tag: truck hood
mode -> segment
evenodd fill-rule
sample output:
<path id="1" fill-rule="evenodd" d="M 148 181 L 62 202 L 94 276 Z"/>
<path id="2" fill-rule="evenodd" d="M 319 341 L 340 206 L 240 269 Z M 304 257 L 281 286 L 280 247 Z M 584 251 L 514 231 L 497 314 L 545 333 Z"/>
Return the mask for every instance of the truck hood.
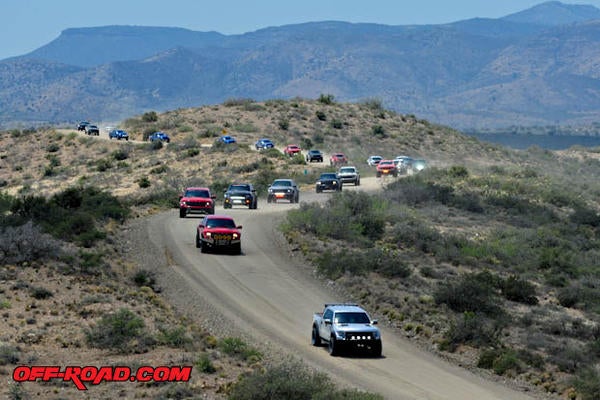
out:
<path id="1" fill-rule="evenodd" d="M 180 202 L 212 202 L 212 200 L 211 198 L 201 197 L 182 197 L 180 200 Z"/>
<path id="2" fill-rule="evenodd" d="M 350 332 L 375 332 L 380 330 L 376 327 L 370 324 L 335 324 L 335 328 L 337 331 Z"/>

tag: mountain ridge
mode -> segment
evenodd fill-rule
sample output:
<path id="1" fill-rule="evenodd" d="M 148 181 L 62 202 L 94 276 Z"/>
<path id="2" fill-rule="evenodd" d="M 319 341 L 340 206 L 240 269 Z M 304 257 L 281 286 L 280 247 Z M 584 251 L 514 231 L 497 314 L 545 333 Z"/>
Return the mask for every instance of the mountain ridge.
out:
<path id="1" fill-rule="evenodd" d="M 600 21 L 593 19 L 600 11 L 592 6 L 573 6 L 551 1 L 499 19 L 478 18 L 439 25 L 389 25 L 335 21 L 310 22 L 266 28 L 238 35 L 223 35 L 217 32 L 197 32 L 182 28 L 125 26 L 114 26 L 66 29 L 57 39 L 23 56 L 0 61 L 0 126 L 41 121 L 52 123 L 71 123 L 83 118 L 115 121 L 148 110 L 159 111 L 221 102 L 229 98 L 315 98 L 324 93 L 333 94 L 337 100 L 351 102 L 375 97 L 392 110 L 415 115 L 458 128 L 499 127 L 510 125 L 587 124 L 600 120 Z M 591 17 L 585 20 L 583 10 Z"/>

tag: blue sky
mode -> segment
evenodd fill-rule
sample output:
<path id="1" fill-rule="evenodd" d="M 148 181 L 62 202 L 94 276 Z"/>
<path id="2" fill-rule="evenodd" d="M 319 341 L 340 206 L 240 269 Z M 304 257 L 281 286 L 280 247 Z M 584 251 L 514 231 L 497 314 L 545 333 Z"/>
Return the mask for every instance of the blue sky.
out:
<path id="1" fill-rule="evenodd" d="M 215 31 L 225 34 L 239 34 L 267 27 L 312 21 L 335 20 L 353 22 L 369 22 L 393 25 L 418 24 L 439 24 L 477 17 L 497 18 L 540 4 L 543 0 L 337 0 L 216 0 L 209 1 L 201 0 L 0 0 L 2 19 L 0 26 L 0 59 L 24 54 L 46 44 L 59 36 L 61 31 L 68 28 L 113 25 L 134 25 L 180 27 L 200 31 Z M 574 1 L 564 0 L 563 3 L 593 5 L 600 8 L 600 0 L 586 0 Z"/>

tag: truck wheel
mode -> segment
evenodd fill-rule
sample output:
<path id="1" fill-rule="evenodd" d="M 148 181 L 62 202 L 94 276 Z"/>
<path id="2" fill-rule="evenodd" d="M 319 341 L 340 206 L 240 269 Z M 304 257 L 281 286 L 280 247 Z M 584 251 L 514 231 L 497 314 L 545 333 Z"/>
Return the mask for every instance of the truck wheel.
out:
<path id="1" fill-rule="evenodd" d="M 328 351 L 331 356 L 337 356 L 339 353 L 339 346 L 334 336 L 332 336 L 329 341 L 328 346 Z"/>
<path id="2" fill-rule="evenodd" d="M 179 214 L 180 218 L 185 218 L 186 214 L 186 213 L 185 209 L 180 209 L 180 213 Z"/>
<path id="3" fill-rule="evenodd" d="M 209 209 L 208 214 L 213 215 L 215 212 L 214 206 L 213 208 Z"/>
<path id="4" fill-rule="evenodd" d="M 196 238 L 196 248 L 200 248 L 202 247 L 202 243 L 199 236 L 198 232 L 197 231 Z"/>
<path id="5" fill-rule="evenodd" d="M 380 358 L 382 354 L 382 345 L 381 341 L 377 341 L 372 347 L 371 350 L 371 354 L 373 357 Z"/>
<path id="6" fill-rule="evenodd" d="M 355 182 L 355 186 L 360 186 L 360 181 L 358 178 Z"/>
<path id="7" fill-rule="evenodd" d="M 311 338 L 311 344 L 314 346 L 321 346 L 321 339 L 319 335 L 317 326 L 313 326 Z"/>
<path id="8" fill-rule="evenodd" d="M 241 243 L 236 243 L 238 244 L 235 244 L 233 248 L 233 253 L 235 254 L 239 254 L 237 255 L 241 254 L 242 250 L 241 252 Z"/>

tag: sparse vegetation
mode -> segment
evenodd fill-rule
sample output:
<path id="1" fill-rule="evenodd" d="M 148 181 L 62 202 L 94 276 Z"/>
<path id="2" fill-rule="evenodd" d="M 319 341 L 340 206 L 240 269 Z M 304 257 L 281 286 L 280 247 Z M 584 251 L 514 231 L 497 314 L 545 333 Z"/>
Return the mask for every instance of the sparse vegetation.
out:
<path id="1" fill-rule="evenodd" d="M 358 164 L 373 152 L 392 157 L 398 153 L 427 158 L 431 165 L 424 172 L 382 182 L 382 192 L 375 195 L 350 190 L 331 195 L 325 204 L 304 203 L 287 217 L 284 230 L 293 247 L 299 249 L 317 271 L 407 337 L 437 346 L 447 357 L 469 366 L 474 358 L 478 365 L 506 378 L 519 377 L 547 390 L 580 399 L 597 399 L 600 309 L 598 260 L 600 216 L 597 150 L 575 149 L 559 153 L 537 149 L 515 152 L 468 138 L 449 128 L 436 126 L 411 115 L 400 115 L 384 109 L 377 98 L 353 105 L 336 102 L 333 95 L 322 94 L 317 100 L 272 100 L 263 103 L 248 99 L 236 99 L 194 110 L 176 110 L 161 114 L 150 112 L 123 122 L 135 139 L 164 128 L 172 138 L 171 143 L 116 143 L 59 131 L 49 137 L 45 130 L 12 130 L 2 137 L 4 174 L 0 182 L 0 272 L 5 292 L 0 291 L 0 311 L 20 330 L 20 324 L 30 330 L 27 340 L 54 341 L 69 351 L 99 342 L 116 354 L 150 351 L 161 346 L 177 348 L 184 359 L 206 373 L 223 372 L 224 359 L 232 359 L 232 364 L 253 370 L 239 387 L 271 376 L 262 352 L 240 339 L 197 336 L 185 320 L 155 318 L 145 304 L 165 310 L 154 275 L 125 260 L 112 235 L 131 214 L 143 215 L 176 207 L 179 191 L 188 184 L 208 185 L 217 195 L 233 180 L 243 179 L 253 183 L 262 196 L 275 177 L 289 176 L 309 188 L 318 176 L 320 165 L 307 166 L 303 159 L 286 157 L 278 150 L 256 152 L 251 147 L 258 136 L 272 137 L 278 145 L 293 141 L 304 149 L 343 150 Z M 67 292 L 85 290 L 87 301 L 65 302 L 64 318 L 81 317 L 91 327 L 72 339 L 55 333 L 39 334 L 46 321 L 37 310 L 63 318 L 63 310 L 47 310 L 48 304 L 65 301 L 54 282 L 60 282 Z M 110 319 L 121 312 L 105 313 L 105 309 L 130 311 L 119 320 L 132 329 L 113 340 Z M 10 342 L 8 351 L 0 347 L 0 360 L 18 355 L 20 363 L 33 355 Z M 225 130 L 238 138 L 237 146 L 214 146 L 214 139 Z M 180 392 L 166 385 L 159 389 L 175 397 L 194 391 L 183 384 Z M 328 398 L 368 398 L 367 394 L 328 392 Z M 201 355 L 188 352 L 199 338 Z M 260 384 L 246 390 L 260 397 Z M 43 330 L 59 329 L 45 324 Z"/>

